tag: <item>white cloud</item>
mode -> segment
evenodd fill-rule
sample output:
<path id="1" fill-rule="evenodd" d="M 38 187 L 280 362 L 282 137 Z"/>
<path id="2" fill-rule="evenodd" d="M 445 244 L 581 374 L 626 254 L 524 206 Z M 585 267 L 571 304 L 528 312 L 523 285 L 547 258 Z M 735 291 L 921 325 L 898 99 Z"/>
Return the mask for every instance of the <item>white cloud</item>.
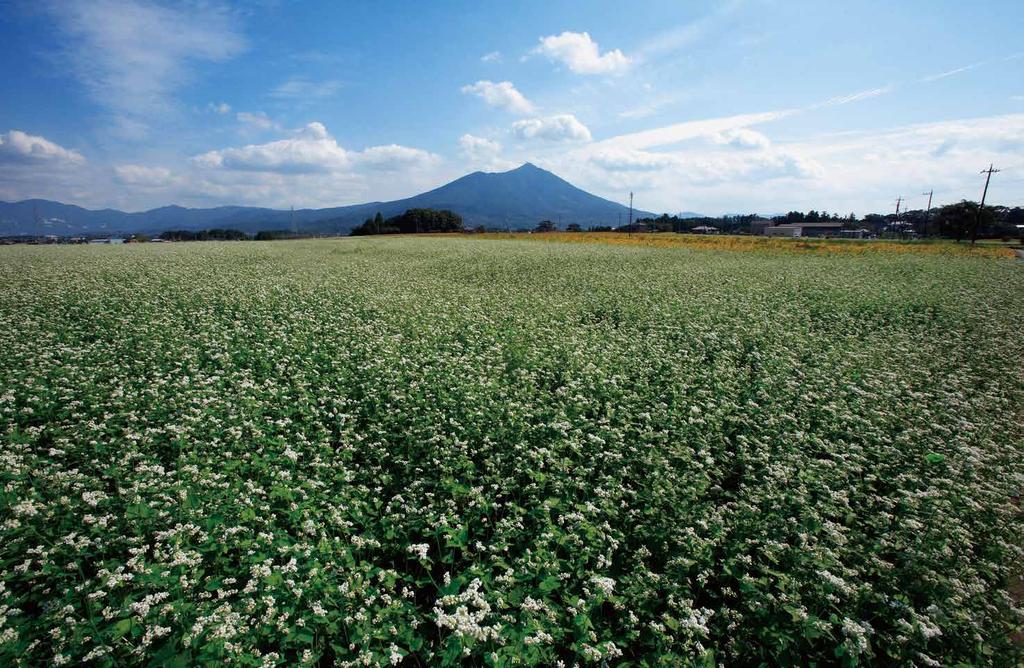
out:
<path id="1" fill-rule="evenodd" d="M 502 147 L 500 143 L 496 141 L 468 134 L 463 134 L 459 139 L 458 143 L 462 154 L 469 159 L 475 161 L 488 159 L 492 159 L 501 153 Z"/>
<path id="2" fill-rule="evenodd" d="M 618 136 L 602 141 L 602 145 L 639 149 L 663 146 L 701 137 L 711 137 L 719 133 L 778 120 L 796 112 L 795 109 L 778 111 L 755 113 L 685 122 Z"/>
<path id="3" fill-rule="evenodd" d="M 521 120 L 512 124 L 512 132 L 517 138 L 526 140 L 537 139 L 549 141 L 582 141 L 586 142 L 591 140 L 591 134 L 588 128 L 579 121 L 571 114 L 560 114 L 547 117 Z"/>
<path id="4" fill-rule="evenodd" d="M 510 81 L 494 82 L 486 80 L 482 80 L 470 85 L 463 86 L 460 91 L 464 94 L 471 94 L 481 98 L 490 106 L 503 109 L 513 113 L 523 115 L 534 113 L 534 105 L 519 92 Z"/>
<path id="5" fill-rule="evenodd" d="M 232 108 L 229 104 L 225 102 L 215 103 L 212 102 L 208 104 L 207 109 L 212 112 L 222 115 L 226 115 L 230 113 Z"/>
<path id="6" fill-rule="evenodd" d="M 492 51 L 482 56 L 480 60 L 485 63 L 494 62 L 501 62 L 502 58 L 502 54 L 498 51 Z"/>
<path id="7" fill-rule="evenodd" d="M 466 163 L 469 169 L 480 169 L 486 171 L 503 171 L 515 167 L 518 163 L 505 159 L 501 155 L 503 146 L 497 141 L 469 134 L 464 134 L 458 139 L 459 153 Z"/>
<path id="8" fill-rule="evenodd" d="M 673 155 L 622 148 L 610 147 L 603 147 L 590 153 L 589 160 L 600 167 L 610 171 L 643 171 L 660 170 L 680 164 L 679 158 Z"/>
<path id="9" fill-rule="evenodd" d="M 719 132 L 714 134 L 712 138 L 715 143 L 743 149 L 765 149 L 770 148 L 771 143 L 767 136 L 759 132 L 745 128 L 735 128 Z"/>
<path id="10" fill-rule="evenodd" d="M 657 113 L 659 106 L 653 103 L 649 103 L 627 109 L 618 113 L 618 117 L 631 120 L 637 120 L 646 118 Z"/>
<path id="11" fill-rule="evenodd" d="M 0 162 L 7 163 L 48 163 L 52 165 L 73 166 L 85 163 L 85 158 L 76 151 L 65 148 L 40 136 L 32 135 L 13 129 L 6 133 L 0 134 Z"/>
<path id="12" fill-rule="evenodd" d="M 566 31 L 558 35 L 552 35 L 540 38 L 540 44 L 534 52 L 546 55 L 551 60 L 561 62 L 576 74 L 616 74 L 624 72 L 629 67 L 631 60 L 618 49 L 611 50 L 601 54 L 597 43 L 593 41 L 587 32 L 581 33 Z"/>
<path id="13" fill-rule="evenodd" d="M 370 147 L 358 153 L 350 154 L 357 164 L 371 169 L 387 171 L 428 168 L 440 162 L 440 156 L 424 150 L 395 144 L 378 146 Z"/>
<path id="14" fill-rule="evenodd" d="M 695 122 L 684 129 L 653 133 L 656 140 L 637 141 L 631 134 L 548 155 L 543 164 L 582 188 L 607 197 L 618 197 L 624 188 L 638 191 L 638 207 L 656 211 L 690 210 L 711 213 L 746 211 L 774 212 L 795 209 L 826 208 L 830 211 L 866 213 L 889 210 L 894 195 L 936 190 L 936 205 L 979 196 L 981 184 L 977 171 L 991 162 L 1007 171 L 1024 170 L 1024 114 L 927 123 L 889 129 L 807 137 L 798 141 L 775 142 L 742 152 L 718 141 L 733 134 L 726 128 L 720 137 L 707 131 L 711 127 L 731 126 L 744 129 L 757 114 Z M 994 183 L 989 195 L 994 203 L 1019 197 L 1011 185 Z M 635 146 L 640 143 L 667 147 L 656 152 Z M 673 142 L 681 136 L 690 138 L 685 144 L 670 146 Z"/>
<path id="15" fill-rule="evenodd" d="M 380 171 L 396 171 L 421 169 L 435 165 L 440 161 L 440 157 L 425 150 L 393 144 L 369 147 L 361 151 L 346 151 L 321 123 L 313 121 L 287 138 L 262 144 L 254 144 L 211 151 L 194 157 L 192 163 L 201 169 L 249 172 L 264 172 L 285 175 L 320 174 L 353 174 L 361 168 Z"/>
<path id="16" fill-rule="evenodd" d="M 118 182 L 124 185 L 146 187 L 161 187 L 170 185 L 173 176 L 169 169 L 162 167 L 152 167 L 135 164 L 124 164 L 114 166 L 115 177 Z"/>
<path id="17" fill-rule="evenodd" d="M 231 12 L 215 2 L 164 5 L 134 0 L 63 0 L 49 2 L 47 6 L 61 34 L 60 42 L 66 45 L 61 56 L 69 70 L 83 85 L 97 103 L 113 111 L 125 136 L 138 137 L 144 133 L 147 125 L 140 118 L 166 114 L 168 109 L 173 109 L 173 94 L 192 77 L 191 64 L 203 61 L 221 61 L 236 55 L 244 48 L 244 39 L 236 32 Z"/>
<path id="18" fill-rule="evenodd" d="M 261 171 L 287 174 L 322 173 L 344 170 L 350 166 L 349 155 L 327 131 L 322 123 L 312 122 L 289 138 L 263 144 L 252 144 L 238 148 L 229 148 L 211 151 L 195 157 L 192 161 L 199 166 L 209 168 L 218 168 L 243 171 Z"/>
<path id="19" fill-rule="evenodd" d="M 892 92 L 895 88 L 892 84 L 886 86 L 862 91 L 851 94 L 833 97 L 820 104 L 814 106 L 823 106 L 825 107 L 842 105 L 875 97 Z"/>
<path id="20" fill-rule="evenodd" d="M 954 75 L 972 70 L 984 65 L 987 64 L 986 61 L 976 63 L 959 67 L 936 74 L 923 77 L 919 81 L 923 83 L 928 83 L 943 79 Z"/>
<path id="21" fill-rule="evenodd" d="M 342 83 L 336 80 L 313 81 L 305 77 L 297 76 L 291 78 L 280 84 L 270 92 L 270 96 L 278 99 L 296 101 L 310 101 L 333 97 L 342 89 Z"/>
<path id="22" fill-rule="evenodd" d="M 269 130 L 280 129 L 279 124 L 269 118 L 265 112 L 260 111 L 256 112 L 238 112 L 235 117 L 240 123 L 258 130 Z"/>

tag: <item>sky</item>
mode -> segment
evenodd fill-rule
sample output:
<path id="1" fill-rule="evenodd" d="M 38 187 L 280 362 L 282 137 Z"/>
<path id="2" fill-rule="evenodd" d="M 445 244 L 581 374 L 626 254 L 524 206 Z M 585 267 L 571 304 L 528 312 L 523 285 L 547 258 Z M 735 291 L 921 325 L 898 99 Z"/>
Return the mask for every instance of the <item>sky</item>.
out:
<path id="1" fill-rule="evenodd" d="M 637 209 L 659 212 L 768 213 L 812 209 L 861 214 L 894 210 L 898 196 L 922 209 L 931 190 L 936 205 L 981 197 L 984 167 L 995 164 L 988 202 L 1024 206 L 1024 3 L 1014 0 L 967 3 L 958 0 L 817 2 L 800 0 L 666 1 L 342 2 L 179 0 L 0 0 L 0 201 L 39 197 L 87 206 L 137 211 L 172 204 L 196 207 L 227 205 L 314 208 L 412 196 L 475 170 L 502 171 L 530 161 L 593 193 L 625 204 L 633 191 Z"/>

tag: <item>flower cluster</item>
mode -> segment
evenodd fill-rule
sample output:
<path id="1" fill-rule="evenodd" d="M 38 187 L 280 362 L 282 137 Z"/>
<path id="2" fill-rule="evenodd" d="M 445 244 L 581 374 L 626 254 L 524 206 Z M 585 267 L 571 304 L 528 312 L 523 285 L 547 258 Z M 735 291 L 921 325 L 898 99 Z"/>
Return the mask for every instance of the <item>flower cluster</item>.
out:
<path id="1" fill-rule="evenodd" d="M 1024 519 L 1016 501 L 1024 488 L 1024 384 L 1018 368 L 1024 349 L 1024 266 L 1007 260 L 947 254 L 798 254 L 765 247 L 741 252 L 469 238 L 397 238 L 267 243 L 0 248 L 0 665 L 232 665 L 245 666 L 540 665 L 1014 665 L 1022 656 L 1010 639 L 1023 618 L 1008 585 L 1023 571 Z"/>

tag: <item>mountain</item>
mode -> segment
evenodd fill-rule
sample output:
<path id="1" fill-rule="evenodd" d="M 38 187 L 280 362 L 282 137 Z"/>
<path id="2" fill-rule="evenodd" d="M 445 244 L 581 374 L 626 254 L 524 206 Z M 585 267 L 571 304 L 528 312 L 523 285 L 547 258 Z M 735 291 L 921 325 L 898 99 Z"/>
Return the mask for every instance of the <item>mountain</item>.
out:
<path id="1" fill-rule="evenodd" d="M 557 176 L 530 163 L 526 163 L 518 168 L 502 173 L 474 172 L 433 190 L 408 198 L 387 202 L 375 202 L 339 207 L 290 211 L 254 207 L 228 206 L 201 209 L 167 206 L 143 212 L 128 213 L 111 209 L 94 210 L 47 200 L 28 200 L 12 203 L 0 202 L 0 235 L 29 234 L 81 235 L 151 233 L 172 229 L 234 228 L 250 232 L 291 227 L 292 218 L 302 231 L 345 233 L 379 211 L 387 218 L 413 208 L 449 209 L 461 215 L 467 227 L 482 225 L 494 228 L 534 227 L 540 220 L 548 219 L 565 226 L 575 222 L 582 226 L 626 224 L 629 207 L 587 193 Z M 652 216 L 650 212 L 633 210 L 634 218 Z"/>

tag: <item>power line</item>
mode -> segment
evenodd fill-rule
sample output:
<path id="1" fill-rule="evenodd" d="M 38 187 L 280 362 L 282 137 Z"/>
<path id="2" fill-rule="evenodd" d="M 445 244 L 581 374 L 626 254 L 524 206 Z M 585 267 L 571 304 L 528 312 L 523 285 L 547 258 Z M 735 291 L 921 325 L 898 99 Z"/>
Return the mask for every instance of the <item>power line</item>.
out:
<path id="1" fill-rule="evenodd" d="M 902 195 L 897 197 L 896 204 L 895 220 L 892 226 L 892 235 L 894 239 L 896 237 L 899 222 L 900 206 L 903 201 Z"/>
<path id="2" fill-rule="evenodd" d="M 990 180 L 993 173 L 998 173 L 1000 170 L 993 167 L 991 162 L 989 168 L 980 172 L 982 174 L 986 174 L 986 179 L 982 197 L 978 210 L 974 227 L 972 231 L 972 237 L 971 242 L 973 246 L 975 244 L 981 221 L 981 218 L 984 207 Z"/>
<path id="3" fill-rule="evenodd" d="M 633 194 L 632 190 L 629 194 L 630 200 L 629 209 L 628 228 L 630 235 L 632 231 L 633 217 Z"/>
<path id="4" fill-rule="evenodd" d="M 928 201 L 925 219 L 925 229 L 926 233 L 931 233 L 930 222 L 930 211 L 932 204 L 932 199 L 934 191 L 931 190 L 927 193 L 922 193 L 922 195 L 927 194 L 928 196 Z"/>

